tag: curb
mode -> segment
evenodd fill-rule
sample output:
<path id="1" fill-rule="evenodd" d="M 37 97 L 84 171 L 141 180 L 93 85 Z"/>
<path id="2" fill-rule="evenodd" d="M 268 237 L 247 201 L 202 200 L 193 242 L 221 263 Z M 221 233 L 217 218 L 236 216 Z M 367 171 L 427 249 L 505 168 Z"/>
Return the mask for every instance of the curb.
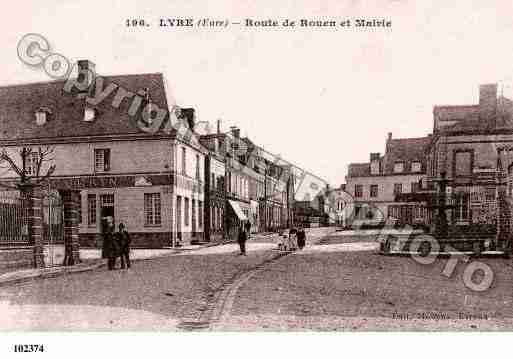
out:
<path id="1" fill-rule="evenodd" d="M 9 278 L 2 280 L 0 278 L 0 288 L 7 286 L 26 282 L 37 279 L 41 279 L 54 278 L 65 275 L 90 271 L 106 266 L 106 262 L 99 258 L 96 263 L 81 266 L 81 264 L 74 266 L 43 269 L 34 272 L 24 276 Z M 165 255 L 143 258 L 131 259 L 131 262 L 136 262 L 161 258 L 198 250 L 205 248 L 232 243 L 235 241 L 225 241 L 227 242 L 211 243 L 197 248 L 185 249 L 177 249 L 175 252 Z"/>

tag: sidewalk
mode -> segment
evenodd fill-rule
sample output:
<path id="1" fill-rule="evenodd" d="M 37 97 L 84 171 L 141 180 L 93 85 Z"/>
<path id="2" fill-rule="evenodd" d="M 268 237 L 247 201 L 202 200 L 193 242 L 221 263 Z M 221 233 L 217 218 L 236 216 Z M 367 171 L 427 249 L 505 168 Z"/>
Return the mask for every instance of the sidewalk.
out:
<path id="1" fill-rule="evenodd" d="M 51 278 L 66 274 L 77 273 L 94 270 L 106 265 L 106 260 L 101 258 L 101 249 L 85 248 L 80 250 L 80 257 L 83 262 L 73 266 L 58 266 L 46 268 L 33 268 L 18 270 L 0 274 L 0 287 L 40 278 Z M 132 249 L 130 254 L 131 260 L 139 261 L 185 253 L 215 246 L 223 246 L 234 241 L 229 240 L 227 241 L 207 243 L 199 245 L 189 245 L 173 248 L 171 247 L 159 249 Z M 251 239 L 264 238 L 270 238 L 272 234 L 265 233 L 263 234 L 253 234 Z"/>
<path id="2" fill-rule="evenodd" d="M 106 265 L 106 260 L 101 258 L 101 249 L 84 248 L 80 250 L 80 256 L 82 263 L 72 266 L 58 266 L 46 268 L 35 268 L 23 269 L 5 273 L 0 275 L 0 287 L 40 278 L 51 278 L 66 274 L 77 273 L 94 270 Z M 223 245 L 231 242 L 230 241 L 222 242 L 208 243 L 200 245 L 191 245 L 174 248 L 152 249 L 132 249 L 130 255 L 131 259 L 136 261 L 168 256 L 209 247 Z"/>

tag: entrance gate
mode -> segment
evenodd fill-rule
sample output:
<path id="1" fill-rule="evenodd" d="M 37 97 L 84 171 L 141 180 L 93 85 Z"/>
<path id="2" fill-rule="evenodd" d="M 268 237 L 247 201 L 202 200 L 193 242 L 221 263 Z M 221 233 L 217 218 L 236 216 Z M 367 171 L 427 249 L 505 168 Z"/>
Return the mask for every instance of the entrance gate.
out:
<path id="1" fill-rule="evenodd" d="M 58 192 L 51 192 L 43 197 L 42 204 L 42 212 L 43 216 L 42 221 L 42 231 L 44 250 L 44 261 L 46 267 L 62 266 L 64 259 L 64 213 L 63 202 Z"/>

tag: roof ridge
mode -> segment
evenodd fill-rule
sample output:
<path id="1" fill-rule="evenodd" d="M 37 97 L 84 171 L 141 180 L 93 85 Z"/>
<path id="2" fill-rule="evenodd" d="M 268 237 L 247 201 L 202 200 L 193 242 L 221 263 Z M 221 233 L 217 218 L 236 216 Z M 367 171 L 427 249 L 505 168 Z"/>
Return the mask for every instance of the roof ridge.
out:
<path id="1" fill-rule="evenodd" d="M 0 89 L 20 87 L 37 85 L 52 84 L 56 84 L 61 82 L 64 83 L 68 80 L 66 79 L 54 79 L 52 80 L 41 81 L 31 82 L 20 83 L 8 84 L 0 84 Z M 148 73 L 138 73 L 126 74 L 110 75 L 96 74 L 97 77 L 107 78 L 124 77 L 142 76 L 155 75 L 159 75 L 163 77 L 163 72 L 150 72 Z"/>

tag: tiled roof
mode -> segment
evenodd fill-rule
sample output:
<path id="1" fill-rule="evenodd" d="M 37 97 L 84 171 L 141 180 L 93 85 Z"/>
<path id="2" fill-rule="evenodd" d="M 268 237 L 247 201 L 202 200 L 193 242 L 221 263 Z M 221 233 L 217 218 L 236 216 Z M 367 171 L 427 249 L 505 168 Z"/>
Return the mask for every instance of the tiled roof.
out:
<path id="1" fill-rule="evenodd" d="M 370 163 L 350 163 L 348 169 L 348 176 L 351 177 L 360 177 L 369 176 L 370 174 Z"/>
<path id="2" fill-rule="evenodd" d="M 407 174 L 411 173 L 411 166 L 413 162 L 421 162 L 421 171 L 416 173 L 422 173 L 426 171 L 426 151 L 431 141 L 431 137 L 422 137 L 418 138 L 388 139 L 386 146 L 385 155 L 380 158 L 381 166 L 381 175 L 399 174 L 394 172 L 394 166 L 396 162 L 404 162 L 404 170 L 401 174 Z M 351 163 L 348 167 L 348 177 L 362 177 L 371 176 L 370 167 L 370 163 Z"/>
<path id="3" fill-rule="evenodd" d="M 479 109 L 479 105 L 444 105 L 442 106 L 434 106 L 433 110 L 433 114 L 441 120 L 460 120 L 465 118 L 471 115 L 478 114 Z"/>
<path id="4" fill-rule="evenodd" d="M 479 105 L 445 106 L 435 106 L 433 111 L 435 119 L 435 129 L 447 134 L 457 134 L 461 133 L 472 134 L 479 134 L 505 130 L 513 130 L 513 101 L 503 96 L 499 96 L 497 100 L 497 112 L 495 116 L 487 119 L 480 118 L 479 113 Z"/>
<path id="5" fill-rule="evenodd" d="M 411 164 L 414 162 L 421 162 L 421 168 L 424 173 L 426 169 L 426 151 L 428 146 L 431 141 L 430 137 L 422 137 L 418 138 L 391 139 L 387 141 L 386 152 L 384 158 L 384 174 L 390 174 L 394 173 L 394 166 L 396 162 L 404 162 L 404 172 L 406 173 L 411 172 Z"/>
<path id="6" fill-rule="evenodd" d="M 137 126 L 136 122 L 140 117 L 140 112 L 133 117 L 129 116 L 128 111 L 133 99 L 124 99 L 118 108 L 111 107 L 112 101 L 117 91 L 116 89 L 96 107 L 98 114 L 96 119 L 91 122 L 84 122 L 84 113 L 85 99 L 63 91 L 65 81 L 54 81 L 56 82 L 37 83 L 0 87 L 0 140 L 20 140 L 64 137 L 135 134 L 152 136 L 152 134 L 144 132 Z M 157 105 L 162 109 L 168 110 L 166 97 L 162 74 L 155 73 L 153 74 L 143 74 L 112 76 L 104 77 L 103 89 L 110 83 L 114 83 L 127 90 L 135 93 L 141 89 L 148 88 L 151 102 Z M 36 125 L 35 111 L 43 106 L 52 111 L 48 121 L 43 125 Z"/>

